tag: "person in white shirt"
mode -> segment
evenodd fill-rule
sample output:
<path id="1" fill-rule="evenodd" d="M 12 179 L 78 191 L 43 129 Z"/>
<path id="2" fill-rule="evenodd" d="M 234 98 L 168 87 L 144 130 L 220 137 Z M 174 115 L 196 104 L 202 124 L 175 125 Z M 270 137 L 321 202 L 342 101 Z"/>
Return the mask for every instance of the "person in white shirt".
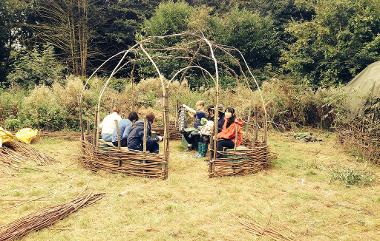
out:
<path id="1" fill-rule="evenodd" d="M 100 124 L 101 132 L 101 136 L 103 140 L 107 142 L 111 142 L 114 131 L 116 127 L 115 125 L 115 121 L 116 119 L 119 123 L 120 122 L 122 118 L 121 118 L 119 109 L 115 107 L 112 109 L 112 113 L 106 116 Z"/>

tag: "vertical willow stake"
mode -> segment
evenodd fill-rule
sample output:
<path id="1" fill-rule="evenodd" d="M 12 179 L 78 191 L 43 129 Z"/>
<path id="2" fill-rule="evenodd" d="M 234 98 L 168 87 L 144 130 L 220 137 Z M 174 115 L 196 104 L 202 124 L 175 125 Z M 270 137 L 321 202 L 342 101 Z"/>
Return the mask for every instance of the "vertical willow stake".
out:
<path id="1" fill-rule="evenodd" d="M 166 171 L 164 179 L 168 178 L 168 167 L 167 169 L 169 162 L 169 152 L 168 123 L 169 119 L 168 118 L 168 102 L 167 85 L 165 84 L 165 80 L 158 67 L 152 58 L 149 54 L 145 49 L 141 43 L 139 44 L 140 48 L 143 52 L 148 58 L 156 70 L 159 76 L 161 83 L 163 94 L 163 99 L 164 119 L 164 135 L 163 139 L 164 149 L 164 159 L 166 163 Z"/>
<path id="2" fill-rule="evenodd" d="M 215 74 L 215 85 L 216 95 L 215 99 L 214 116 L 214 130 L 213 149 L 214 149 L 213 158 L 214 162 L 216 160 L 217 152 L 217 143 L 218 123 L 218 113 L 217 111 L 219 103 L 219 78 L 218 63 L 214 53 L 213 47 L 211 43 L 208 39 L 203 36 L 204 41 L 206 42 L 209 47 L 211 55 L 212 58 L 214 62 Z M 214 164 L 213 162 L 209 165 L 211 165 L 212 173 L 214 170 Z"/>

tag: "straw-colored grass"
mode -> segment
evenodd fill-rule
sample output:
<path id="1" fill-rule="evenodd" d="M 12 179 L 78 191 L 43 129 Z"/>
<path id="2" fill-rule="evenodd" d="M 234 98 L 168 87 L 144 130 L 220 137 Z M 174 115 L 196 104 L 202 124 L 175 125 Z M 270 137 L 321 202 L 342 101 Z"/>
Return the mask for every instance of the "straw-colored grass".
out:
<path id="1" fill-rule="evenodd" d="M 51 227 L 27 236 L 24 240 L 52 241 L 73 240 L 77 241 L 92 240 L 106 241 L 119 240 L 270 240 L 267 236 L 257 237 L 250 233 L 238 222 L 237 217 L 256 222 L 264 226 L 284 227 L 291 229 L 295 234 L 295 240 L 375 240 L 379 238 L 380 222 L 380 193 L 379 182 L 375 180 L 370 186 L 355 186 L 347 187 L 339 182 L 330 183 L 331 170 L 348 167 L 369 169 L 379 178 L 380 168 L 367 163 L 359 163 L 343 152 L 332 134 L 320 133 L 324 141 L 316 143 L 305 143 L 293 140 L 290 136 L 273 133 L 269 137 L 271 147 L 279 156 L 271 169 L 251 176 L 216 178 L 208 179 L 207 164 L 202 160 L 193 158 L 194 154 L 182 150 L 178 141 L 171 143 L 171 154 L 168 180 L 138 178 L 102 172 L 93 173 L 81 167 L 77 159 L 79 151 L 79 142 L 56 139 L 42 139 L 35 147 L 50 153 L 61 162 L 50 166 L 37 167 L 32 164 L 25 164 L 24 168 L 13 176 L 0 176 L 0 226 L 47 206 L 55 205 L 69 201 L 86 188 L 95 192 L 105 192 L 106 196 L 96 204 L 81 210 Z"/>

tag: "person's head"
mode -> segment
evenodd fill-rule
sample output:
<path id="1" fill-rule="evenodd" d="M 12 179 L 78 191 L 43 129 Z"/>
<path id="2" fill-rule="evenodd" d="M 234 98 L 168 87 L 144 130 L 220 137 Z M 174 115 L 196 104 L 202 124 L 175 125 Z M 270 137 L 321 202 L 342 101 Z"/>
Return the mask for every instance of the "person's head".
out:
<path id="1" fill-rule="evenodd" d="M 112 112 L 115 112 L 119 114 L 120 113 L 120 109 L 118 107 L 114 106 L 112 109 Z"/>
<path id="2" fill-rule="evenodd" d="M 228 127 L 234 122 L 236 117 L 234 108 L 230 107 L 228 107 L 227 109 L 226 107 L 225 113 L 225 117 L 227 120 L 227 127 Z"/>
<path id="3" fill-rule="evenodd" d="M 220 118 L 221 114 L 222 116 L 224 112 L 224 108 L 222 104 L 219 104 L 217 108 L 218 110 L 218 115 Z"/>
<path id="4" fill-rule="evenodd" d="M 128 119 L 132 122 L 134 122 L 138 120 L 139 118 L 137 113 L 135 112 L 131 112 L 128 117 Z"/>
<path id="5" fill-rule="evenodd" d="M 214 115 L 214 105 L 209 105 L 207 109 L 208 115 L 209 117 L 213 117 Z"/>
<path id="6" fill-rule="evenodd" d="M 148 122 L 153 123 L 155 118 L 155 115 L 151 112 L 146 115 L 146 120 L 147 118 Z"/>
<path id="7" fill-rule="evenodd" d="M 205 102 L 201 100 L 199 101 L 197 101 L 196 104 L 196 109 L 199 110 L 204 110 Z"/>

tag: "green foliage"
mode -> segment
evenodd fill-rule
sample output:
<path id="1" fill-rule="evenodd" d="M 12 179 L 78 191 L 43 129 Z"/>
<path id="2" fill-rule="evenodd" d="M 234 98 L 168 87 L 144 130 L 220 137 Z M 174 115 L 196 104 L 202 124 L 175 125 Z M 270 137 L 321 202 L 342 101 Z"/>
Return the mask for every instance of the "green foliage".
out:
<path id="1" fill-rule="evenodd" d="M 227 45 L 236 47 L 241 51 L 247 60 L 250 66 L 260 68 L 264 67 L 268 63 L 276 63 L 279 57 L 281 44 L 278 37 L 278 34 L 275 29 L 274 23 L 272 18 L 268 16 L 263 17 L 256 13 L 245 10 L 240 10 L 236 8 L 218 20 L 221 25 L 219 28 L 215 28 L 216 32 L 213 32 L 213 36 L 217 41 Z"/>
<path id="2" fill-rule="evenodd" d="M 156 10 L 154 15 L 149 20 L 145 21 L 143 29 L 148 36 L 162 35 L 166 35 L 175 33 L 179 33 L 188 30 L 189 19 L 194 9 L 185 2 L 179 2 L 175 3 L 171 1 L 160 4 Z"/>
<path id="3" fill-rule="evenodd" d="M 17 116 L 17 114 L 20 110 L 22 101 L 25 97 L 25 91 L 17 88 L 10 88 L 12 89 L 2 90 L 0 89 L 0 118 L 0 122 L 10 116 Z"/>
<path id="4" fill-rule="evenodd" d="M 7 77 L 10 82 L 14 85 L 19 85 L 27 88 L 31 88 L 36 85 L 42 84 L 47 85 L 52 85 L 54 80 L 58 80 L 62 77 L 63 66 L 55 59 L 53 47 L 47 45 L 41 52 L 36 48 L 31 51 L 16 53 L 18 55 L 14 64 L 14 69 Z"/>
<path id="5" fill-rule="evenodd" d="M 331 174 L 331 181 L 339 181 L 343 183 L 347 186 L 359 185 L 361 186 L 370 185 L 375 179 L 375 177 L 373 173 L 365 170 L 360 170 L 348 168 L 343 168 L 345 169 L 337 169 L 332 171 Z"/>
<path id="6" fill-rule="evenodd" d="M 2 0 L 0 3 L 0 87 L 6 87 L 10 85 L 6 80 L 6 76 L 10 70 L 11 54 L 12 48 L 19 45 L 23 40 L 23 26 L 20 25 L 25 17 L 24 12 L 28 3 L 24 1 L 20 0 Z"/>
<path id="7" fill-rule="evenodd" d="M 56 97 L 49 88 L 45 86 L 40 86 L 42 87 L 37 87 L 31 91 L 30 95 L 26 98 L 22 106 L 20 113 L 20 118 L 22 122 L 23 126 L 30 126 L 34 128 L 49 130 L 61 130 L 65 128 L 66 122 L 67 113 L 64 106 L 60 105 Z"/>
<path id="8" fill-rule="evenodd" d="M 331 1 L 320 1 L 316 7 L 316 16 L 313 20 L 305 22 L 295 22 L 291 24 L 287 30 L 296 40 L 295 43 L 289 46 L 289 50 L 283 52 L 282 59 L 284 62 L 284 67 L 313 86 L 328 86 L 339 83 L 345 83 L 366 66 L 380 58 L 380 5 L 379 1 L 373 0 L 365 0 L 351 1 L 347 0 Z"/>
<path id="9" fill-rule="evenodd" d="M 13 118 L 11 115 L 11 117 L 5 120 L 4 123 L 4 127 L 8 130 L 10 130 L 15 131 L 22 127 L 22 124 L 20 120 L 16 118 Z"/>

